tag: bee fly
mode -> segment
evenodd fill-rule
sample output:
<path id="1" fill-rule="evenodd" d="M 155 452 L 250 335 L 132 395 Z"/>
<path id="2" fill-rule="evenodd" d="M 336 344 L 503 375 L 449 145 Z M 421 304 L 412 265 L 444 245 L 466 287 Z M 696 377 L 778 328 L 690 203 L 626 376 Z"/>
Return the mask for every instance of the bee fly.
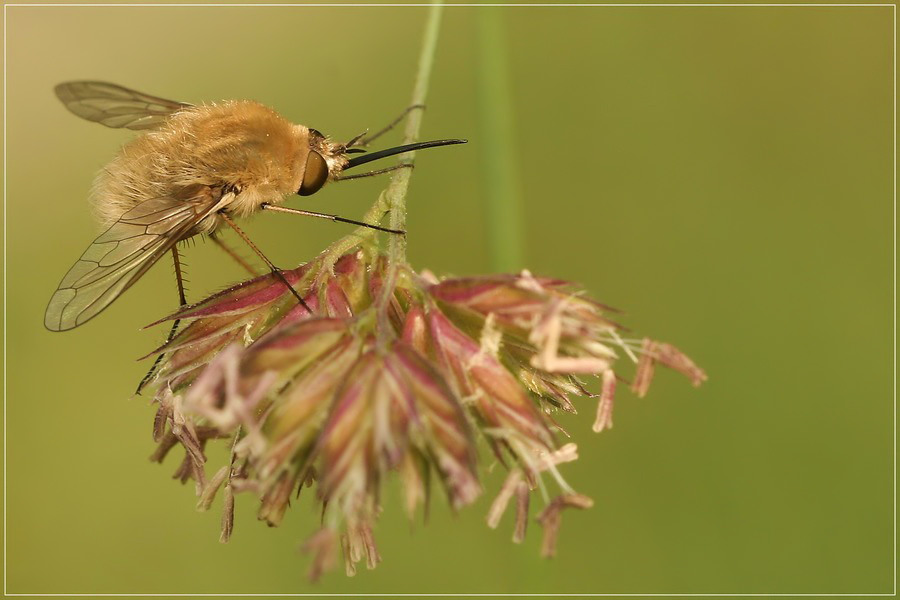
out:
<path id="1" fill-rule="evenodd" d="M 95 317 L 130 287 L 168 251 L 173 257 L 180 302 L 186 304 L 176 243 L 204 233 L 238 261 L 242 260 L 215 235 L 223 224 L 235 230 L 305 307 L 305 302 L 268 258 L 250 240 L 233 220 L 265 210 L 317 217 L 399 234 L 405 233 L 329 214 L 294 209 L 281 206 L 289 195 L 311 196 L 331 181 L 340 181 L 384 173 L 407 165 L 400 165 L 349 176 L 342 175 L 346 170 L 389 156 L 420 149 L 466 142 L 453 139 L 408 144 L 371 153 L 350 156 L 398 123 L 411 108 L 384 129 L 368 137 L 360 135 L 345 143 L 337 143 L 315 129 L 289 122 L 272 109 L 252 100 L 234 100 L 196 106 L 155 97 L 106 82 L 83 81 L 59 84 L 55 93 L 70 111 L 80 117 L 109 126 L 147 132 L 125 145 L 94 182 L 93 203 L 105 229 L 67 273 L 49 302 L 45 315 L 45 328 L 54 331 L 70 330 Z"/>

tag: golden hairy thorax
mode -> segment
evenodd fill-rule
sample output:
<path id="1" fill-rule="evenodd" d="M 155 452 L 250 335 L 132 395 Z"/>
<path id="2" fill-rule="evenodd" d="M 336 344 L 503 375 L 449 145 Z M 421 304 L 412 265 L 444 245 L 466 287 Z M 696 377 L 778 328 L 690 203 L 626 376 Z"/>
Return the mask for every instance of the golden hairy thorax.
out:
<path id="1" fill-rule="evenodd" d="M 92 195 L 95 212 L 105 228 L 110 225 L 126 212 L 145 200 L 166 197 L 181 198 L 185 187 L 201 185 L 232 192 L 223 209 L 237 217 L 247 216 L 265 202 L 281 203 L 286 195 L 296 193 L 301 184 L 309 148 L 309 131 L 305 126 L 292 124 L 270 108 L 253 101 L 230 101 L 187 108 L 173 115 L 159 129 L 145 134 L 125 145 L 97 177 Z M 210 214 L 190 234 L 211 232 L 219 225 L 220 217 Z"/>

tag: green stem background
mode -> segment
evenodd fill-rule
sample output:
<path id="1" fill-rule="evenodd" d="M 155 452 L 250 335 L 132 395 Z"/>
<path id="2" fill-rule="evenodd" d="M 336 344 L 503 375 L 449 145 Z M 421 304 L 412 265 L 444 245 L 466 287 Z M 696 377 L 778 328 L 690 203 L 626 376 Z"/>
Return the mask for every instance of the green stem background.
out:
<path id="1" fill-rule="evenodd" d="M 493 271 L 511 272 L 524 268 L 524 222 L 521 201 L 520 177 L 517 170 L 512 91 L 508 67 L 507 44 L 502 9 L 487 6 L 477 12 L 478 47 L 477 72 L 478 81 L 477 92 L 480 137 L 477 143 L 481 157 L 481 186 L 485 204 L 490 266 Z"/>

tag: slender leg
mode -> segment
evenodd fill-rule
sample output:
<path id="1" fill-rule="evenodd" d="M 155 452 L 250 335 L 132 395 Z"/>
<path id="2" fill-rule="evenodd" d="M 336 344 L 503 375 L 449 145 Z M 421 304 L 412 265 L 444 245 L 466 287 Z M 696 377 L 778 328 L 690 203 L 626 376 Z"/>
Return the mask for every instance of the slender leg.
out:
<path id="1" fill-rule="evenodd" d="M 179 297 L 180 307 L 187 305 L 186 301 L 180 257 L 176 246 L 172 246 L 172 252 L 177 288 Z M 142 390 L 151 379 L 156 372 L 165 354 L 160 354 L 156 359 L 151 367 L 139 384 L 135 393 L 140 394 Z M 176 319 L 173 323 L 166 340 L 166 344 L 174 338 L 180 323 L 180 319 Z"/>
<path id="2" fill-rule="evenodd" d="M 404 168 L 413 168 L 414 164 L 399 164 L 391 167 L 371 171 L 363 173 L 346 176 L 342 176 L 334 178 L 334 181 L 344 181 L 374 176 L 390 172 Z"/>
<path id="3" fill-rule="evenodd" d="M 176 246 L 172 246 L 172 252 L 173 260 L 180 305 L 183 306 L 187 304 L 185 295 L 183 275 L 181 265 L 180 256 Z"/>
<path id="4" fill-rule="evenodd" d="M 425 105 L 420 104 L 408 106 L 398 117 L 397 117 L 382 129 L 371 135 L 367 136 L 364 133 L 358 136 L 346 144 L 346 148 L 349 148 L 359 146 L 366 146 L 376 139 L 388 132 L 401 122 L 410 111 L 417 109 L 425 109 Z"/>
<path id="5" fill-rule="evenodd" d="M 208 237 L 222 250 L 245 269 L 251 276 L 255 276 L 259 275 L 256 270 L 235 251 L 229 246 L 214 232 L 211 232 Z"/>
<path id="6" fill-rule="evenodd" d="M 315 212 L 273 205 L 264 203 L 259 206 L 265 210 L 294 214 L 304 216 L 308 216 L 327 219 L 332 221 L 353 224 L 389 233 L 404 235 L 406 231 L 386 228 L 329 214 Z"/>
<path id="7" fill-rule="evenodd" d="M 234 222 L 225 212 L 218 213 L 223 219 L 266 264 L 274 275 L 282 281 L 282 282 L 295 297 L 298 301 L 308 312 L 312 313 L 312 311 L 305 301 L 287 280 L 283 274 L 257 247 L 247 236 Z"/>

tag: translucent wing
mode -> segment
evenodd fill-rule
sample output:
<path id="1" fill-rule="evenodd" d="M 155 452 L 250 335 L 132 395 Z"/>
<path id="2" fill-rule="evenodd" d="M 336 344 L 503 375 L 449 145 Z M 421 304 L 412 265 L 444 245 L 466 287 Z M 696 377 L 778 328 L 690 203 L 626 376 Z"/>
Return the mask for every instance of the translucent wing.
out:
<path id="1" fill-rule="evenodd" d="M 126 128 L 134 130 L 143 130 L 157 128 L 170 116 L 179 110 L 190 107 L 192 105 L 159 98 L 109 83 L 94 81 L 78 81 L 59 84 L 55 88 L 56 94 L 71 112 L 90 121 L 97 122 L 112 128 Z"/>
<path id="2" fill-rule="evenodd" d="M 210 188 L 204 188 L 205 194 L 198 194 L 188 200 L 166 197 L 147 200 L 126 213 L 104 233 L 96 239 L 65 276 L 49 302 L 45 315 L 45 326 L 51 331 L 63 331 L 77 327 L 97 315 L 133 284 L 162 256 L 182 238 L 200 221 L 216 209 L 218 196 L 211 193 Z"/>

